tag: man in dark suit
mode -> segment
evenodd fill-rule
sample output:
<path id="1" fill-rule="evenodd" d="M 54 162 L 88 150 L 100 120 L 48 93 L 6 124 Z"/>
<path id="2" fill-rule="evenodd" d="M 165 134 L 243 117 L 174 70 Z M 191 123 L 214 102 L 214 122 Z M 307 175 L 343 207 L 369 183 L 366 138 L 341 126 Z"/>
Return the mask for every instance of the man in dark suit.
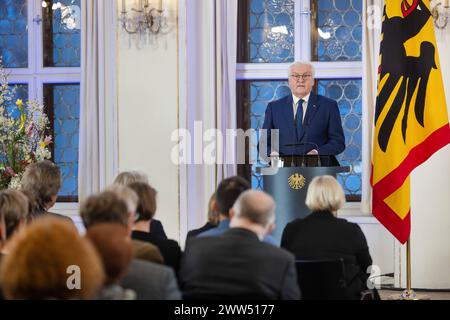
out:
<path id="1" fill-rule="evenodd" d="M 300 294 L 297 284 L 294 256 L 284 250 L 263 242 L 263 238 L 270 233 L 274 226 L 275 212 L 275 203 L 270 196 L 260 191 L 249 190 L 241 194 L 234 205 L 230 213 L 231 217 L 230 229 L 221 235 L 206 237 L 193 238 L 187 245 L 180 273 L 180 282 L 185 298 L 191 299 L 300 299 Z"/>
<path id="2" fill-rule="evenodd" d="M 310 63 L 296 62 L 290 66 L 288 81 L 292 94 L 271 102 L 267 106 L 263 128 L 267 130 L 267 156 L 273 154 L 289 156 L 294 155 L 339 155 L 345 148 L 345 140 L 338 106 L 336 101 L 330 99 L 312 92 L 312 88 L 314 84 L 314 68 Z M 271 129 L 279 129 L 279 148 L 271 145 Z M 301 144 L 296 146 L 288 146 L 293 144 Z"/>

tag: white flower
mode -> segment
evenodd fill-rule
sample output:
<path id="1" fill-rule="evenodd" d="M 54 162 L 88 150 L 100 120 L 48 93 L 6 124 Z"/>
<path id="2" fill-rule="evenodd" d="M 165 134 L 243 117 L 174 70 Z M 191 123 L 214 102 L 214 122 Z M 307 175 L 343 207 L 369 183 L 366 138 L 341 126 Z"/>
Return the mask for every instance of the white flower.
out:
<path id="1" fill-rule="evenodd" d="M 23 174 L 17 174 L 16 176 L 12 177 L 12 178 L 9 184 L 9 188 L 14 189 L 19 189 L 21 187 L 22 175 Z"/>

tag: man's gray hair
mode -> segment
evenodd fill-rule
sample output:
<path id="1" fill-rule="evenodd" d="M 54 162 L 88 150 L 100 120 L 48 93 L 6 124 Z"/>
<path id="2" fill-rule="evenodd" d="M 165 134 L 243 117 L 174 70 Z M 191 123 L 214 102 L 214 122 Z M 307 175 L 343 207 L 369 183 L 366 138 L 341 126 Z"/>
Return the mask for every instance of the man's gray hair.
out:
<path id="1" fill-rule="evenodd" d="M 21 183 L 22 188 L 28 191 L 41 206 L 43 206 L 52 201 L 52 197 L 57 195 L 61 186 L 61 172 L 58 166 L 49 160 L 43 160 L 38 162 L 28 165 L 23 176 Z"/>
<path id="2" fill-rule="evenodd" d="M 239 218 L 243 218 L 248 220 L 254 223 L 265 227 L 275 221 L 275 212 L 276 206 L 274 201 L 272 197 L 266 193 L 262 191 L 252 190 L 247 190 L 240 195 L 236 201 L 233 207 L 235 217 Z"/>
<path id="3" fill-rule="evenodd" d="M 302 65 L 306 65 L 310 67 L 311 69 L 312 78 L 314 79 L 315 77 L 315 69 L 312 63 L 308 61 L 296 61 L 289 66 L 288 71 L 288 78 L 291 74 L 292 69 L 296 66 Z"/>
<path id="4" fill-rule="evenodd" d="M 112 192 L 121 200 L 127 205 L 128 212 L 130 213 L 134 213 L 136 212 L 139 201 L 138 195 L 137 195 L 135 191 L 130 188 L 126 186 L 117 184 L 114 184 L 110 186 L 105 190 Z"/>

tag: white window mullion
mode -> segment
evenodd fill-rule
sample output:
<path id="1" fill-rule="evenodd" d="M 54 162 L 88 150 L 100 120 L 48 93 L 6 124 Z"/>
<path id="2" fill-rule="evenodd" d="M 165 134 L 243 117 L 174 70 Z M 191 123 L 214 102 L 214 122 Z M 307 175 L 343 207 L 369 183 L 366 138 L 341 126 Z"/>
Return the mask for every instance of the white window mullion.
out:
<path id="1" fill-rule="evenodd" d="M 237 66 L 237 74 L 236 76 L 238 80 L 245 80 L 256 79 L 254 80 L 263 79 L 287 79 L 287 70 L 290 64 L 291 63 L 267 63 L 261 64 L 253 63 L 255 64 L 247 63 L 238 63 Z"/>
<path id="2" fill-rule="evenodd" d="M 81 68 L 75 67 L 44 67 L 46 68 L 41 67 L 41 68 L 38 73 L 44 76 L 51 75 L 59 75 L 63 74 L 70 75 L 79 75 L 81 72 Z M 43 56 L 41 61 L 43 62 Z"/>
<path id="3" fill-rule="evenodd" d="M 328 79 L 334 79 L 357 78 L 362 78 L 362 66 L 361 62 L 357 61 L 353 62 L 341 61 L 339 62 L 313 62 L 316 72 L 316 78 Z"/>
<path id="4" fill-rule="evenodd" d="M 44 103 L 43 94 L 43 86 L 46 84 L 79 84 L 82 77 L 78 74 L 46 74 L 48 75 L 43 75 L 36 77 L 37 98 L 40 103 Z"/>
<path id="5" fill-rule="evenodd" d="M 297 15 L 296 11 L 296 19 L 295 25 L 299 24 L 300 31 L 299 36 L 300 42 L 298 45 L 296 42 L 296 48 L 300 53 L 299 57 L 296 56 L 296 60 L 311 61 L 311 21 L 310 0 L 299 0 L 300 5 L 300 9 Z"/>
<path id="6" fill-rule="evenodd" d="M 33 74 L 36 72 L 37 63 L 36 65 L 36 56 L 39 39 L 38 34 L 38 30 L 39 25 L 42 25 L 42 16 L 40 11 L 39 13 L 40 5 L 40 0 L 28 0 L 29 9 L 28 7 L 29 16 L 28 20 L 29 22 L 28 27 L 29 25 L 28 35 L 29 33 L 28 46 L 28 57 L 30 73 Z"/>
<path id="7" fill-rule="evenodd" d="M 301 34 L 302 34 L 301 27 L 301 19 L 298 19 L 301 17 L 301 13 L 302 3 L 301 5 L 302 0 L 297 0 L 296 2 L 295 0 L 294 13 L 294 46 L 295 44 L 294 51 L 294 57 L 295 61 L 301 60 L 301 52 L 302 40 L 303 38 Z"/>
<path id="8" fill-rule="evenodd" d="M 35 73 L 38 74 L 42 74 L 43 72 L 43 25 L 44 21 L 43 20 L 44 18 L 42 12 L 42 5 L 40 0 L 35 0 L 36 8 L 36 16 L 39 16 L 42 20 L 39 24 L 35 24 L 35 37 L 36 41 L 35 46 L 35 52 L 34 56 L 35 66 Z"/>

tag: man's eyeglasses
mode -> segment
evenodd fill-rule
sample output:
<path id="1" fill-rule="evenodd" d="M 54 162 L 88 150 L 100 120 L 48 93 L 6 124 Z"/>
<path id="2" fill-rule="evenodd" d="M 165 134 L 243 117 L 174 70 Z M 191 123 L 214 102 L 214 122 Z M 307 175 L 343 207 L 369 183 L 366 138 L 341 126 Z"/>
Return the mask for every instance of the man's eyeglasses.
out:
<path id="1" fill-rule="evenodd" d="M 307 80 L 313 75 L 309 74 L 292 74 L 290 75 L 293 79 L 294 77 L 297 81 L 301 79 L 303 80 Z"/>

